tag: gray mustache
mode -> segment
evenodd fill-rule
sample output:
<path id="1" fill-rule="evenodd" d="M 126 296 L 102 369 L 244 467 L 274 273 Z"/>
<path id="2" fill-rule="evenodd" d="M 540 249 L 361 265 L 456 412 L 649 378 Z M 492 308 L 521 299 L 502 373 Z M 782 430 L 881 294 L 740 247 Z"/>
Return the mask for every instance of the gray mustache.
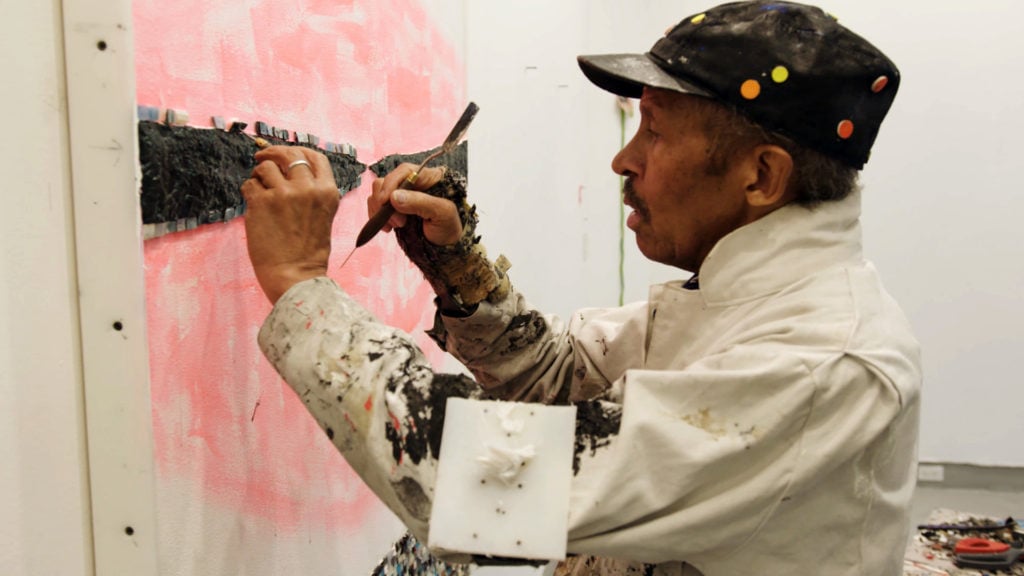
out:
<path id="1" fill-rule="evenodd" d="M 636 196 L 636 194 L 633 183 L 633 177 L 627 177 L 623 186 L 623 192 L 624 200 L 628 202 L 639 213 L 645 217 L 647 213 L 647 207 L 645 203 Z"/>

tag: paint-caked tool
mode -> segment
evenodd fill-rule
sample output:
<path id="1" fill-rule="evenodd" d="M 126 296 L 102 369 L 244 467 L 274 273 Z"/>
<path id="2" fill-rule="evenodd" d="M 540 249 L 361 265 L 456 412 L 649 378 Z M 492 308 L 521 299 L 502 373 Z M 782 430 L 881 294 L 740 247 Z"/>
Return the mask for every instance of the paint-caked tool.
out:
<path id="1" fill-rule="evenodd" d="M 417 168 L 409 175 L 405 179 L 399 187 L 401 189 L 409 189 L 416 181 L 419 174 L 426 165 L 437 157 L 450 152 L 457 146 L 464 136 L 480 108 L 474 103 L 470 102 L 444 141 L 440 148 L 426 157 Z M 357 237 L 355 246 L 343 262 L 342 267 L 348 261 L 355 249 L 365 244 L 381 230 L 395 212 L 393 205 L 389 202 L 383 205 L 367 222 L 363 227 Z"/>

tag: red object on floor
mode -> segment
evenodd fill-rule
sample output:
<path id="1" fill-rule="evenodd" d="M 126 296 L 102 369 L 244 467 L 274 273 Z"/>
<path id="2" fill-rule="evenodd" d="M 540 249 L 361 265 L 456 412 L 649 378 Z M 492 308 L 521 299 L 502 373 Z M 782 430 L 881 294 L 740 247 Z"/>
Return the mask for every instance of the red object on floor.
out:
<path id="1" fill-rule="evenodd" d="M 957 554 L 997 554 L 1009 550 L 1010 546 L 1006 543 L 980 538 L 964 538 L 957 542 L 954 552 Z"/>

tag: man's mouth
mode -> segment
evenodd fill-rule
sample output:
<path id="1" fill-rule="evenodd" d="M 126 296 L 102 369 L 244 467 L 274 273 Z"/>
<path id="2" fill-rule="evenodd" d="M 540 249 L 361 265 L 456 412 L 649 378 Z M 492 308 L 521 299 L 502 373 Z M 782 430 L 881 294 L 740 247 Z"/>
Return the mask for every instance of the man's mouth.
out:
<path id="1" fill-rule="evenodd" d="M 623 203 L 634 210 L 629 215 L 626 222 L 627 227 L 633 230 L 647 217 L 647 208 L 643 202 L 637 196 L 633 184 L 632 178 L 627 178 L 623 187 Z"/>

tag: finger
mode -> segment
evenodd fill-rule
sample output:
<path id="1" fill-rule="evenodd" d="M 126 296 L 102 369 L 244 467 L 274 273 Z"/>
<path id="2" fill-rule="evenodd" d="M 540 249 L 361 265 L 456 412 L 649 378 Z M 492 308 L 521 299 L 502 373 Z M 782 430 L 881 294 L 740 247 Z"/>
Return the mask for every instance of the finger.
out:
<path id="1" fill-rule="evenodd" d="M 247 204 L 251 204 L 263 193 L 267 190 L 265 188 L 258 178 L 251 178 L 242 183 L 241 192 Z"/>
<path id="2" fill-rule="evenodd" d="M 462 234 L 462 227 L 457 208 L 452 201 L 425 193 L 407 190 L 399 190 L 392 195 L 392 202 L 398 211 L 408 214 L 417 214 L 423 221 L 423 232 L 428 241 L 440 246 L 453 244 L 458 241 Z"/>
<path id="3" fill-rule="evenodd" d="M 404 186 L 405 188 L 423 191 L 428 190 L 440 182 L 445 172 L 445 168 L 427 167 L 418 172 L 414 180 L 410 183 Z"/>
<path id="4" fill-rule="evenodd" d="M 427 190 L 437 184 L 443 176 L 445 169 L 437 168 L 424 168 L 418 171 L 419 165 L 402 164 L 403 171 L 397 169 L 393 172 L 398 176 L 404 175 L 398 183 L 389 200 L 396 207 L 396 212 L 389 221 L 390 225 L 396 228 L 404 227 L 407 221 L 406 213 L 399 209 L 399 204 L 410 201 L 408 196 L 403 196 L 404 200 L 395 202 L 395 194 L 401 194 L 401 191 L 413 191 L 412 204 L 405 204 L 407 210 L 413 210 L 412 213 L 426 220 L 437 217 L 445 207 L 441 204 L 433 204 L 429 202 L 430 195 L 421 194 L 421 190 Z M 406 167 L 409 171 L 405 172 Z"/>
<path id="5" fill-rule="evenodd" d="M 371 192 L 367 199 L 367 217 L 370 218 L 377 214 L 388 200 L 384 196 L 382 191 L 384 182 L 382 178 L 378 178 L 371 183 Z M 389 232 L 393 229 L 396 219 L 393 215 L 386 224 L 381 229 L 382 231 Z"/>
<path id="6" fill-rule="evenodd" d="M 258 164 L 266 161 L 270 161 L 275 163 L 283 171 L 291 161 L 298 158 L 290 156 L 289 151 L 290 147 L 281 145 L 275 145 L 257 151 L 254 156 Z"/>
<path id="7" fill-rule="evenodd" d="M 389 219 L 388 223 L 386 226 L 386 232 L 396 228 L 401 228 L 405 226 L 407 222 L 407 216 L 404 214 L 396 211 Z"/>
<path id="8" fill-rule="evenodd" d="M 290 161 L 296 159 L 292 146 L 282 145 L 274 145 L 259 150 L 253 155 L 259 163 L 265 160 L 274 161 L 279 164 L 284 163 L 285 165 Z"/>
<path id="9" fill-rule="evenodd" d="M 402 163 L 393 170 L 383 177 L 380 192 L 380 198 L 381 204 L 389 200 L 392 192 L 401 187 L 408 177 L 416 171 L 417 165 L 406 163 Z"/>
<path id="10" fill-rule="evenodd" d="M 457 213 L 454 204 L 449 200 L 432 196 L 426 193 L 410 190 L 399 190 L 392 194 L 391 201 L 397 212 L 404 214 L 409 214 L 418 216 L 425 220 L 436 220 L 450 217 L 452 213 Z"/>
<path id="11" fill-rule="evenodd" d="M 303 157 L 290 161 L 286 166 L 283 172 L 286 178 L 290 180 L 317 180 L 317 172 L 310 161 Z"/>
<path id="12" fill-rule="evenodd" d="M 252 172 L 252 178 L 258 179 L 265 188 L 273 188 L 281 186 L 286 180 L 285 176 L 279 166 L 275 161 L 269 159 L 265 159 L 259 162 Z"/>
<path id="13" fill-rule="evenodd" d="M 372 184 L 372 190 L 370 195 L 367 200 L 367 211 L 368 217 L 372 217 L 383 208 L 386 204 L 390 203 L 390 198 L 385 196 L 384 187 L 384 183 L 382 179 L 377 179 Z M 406 221 L 405 215 L 397 212 L 391 216 L 388 222 L 381 230 L 388 232 L 395 228 L 399 228 L 404 226 Z"/>
<path id="14" fill-rule="evenodd" d="M 371 215 L 377 212 L 382 206 L 390 201 L 391 196 L 394 191 L 400 188 L 417 189 L 413 184 L 408 181 L 410 177 L 416 173 L 417 165 L 409 163 L 402 163 L 386 175 L 374 181 L 372 189 L 371 197 L 368 201 L 368 208 Z"/>
<path id="15" fill-rule="evenodd" d="M 301 178 L 315 179 L 316 173 L 312 161 L 306 157 L 304 151 L 309 150 L 302 147 L 277 145 L 257 151 L 254 157 L 257 162 L 271 161 L 277 165 L 281 173 L 288 179 Z"/>
<path id="16" fill-rule="evenodd" d="M 416 165 L 403 163 L 384 176 L 377 179 L 372 183 L 371 194 L 367 200 L 368 217 L 377 214 L 384 205 L 390 202 L 391 195 L 402 183 L 408 175 L 415 171 Z M 404 215 L 394 214 L 382 230 L 389 231 L 395 227 L 402 227 L 405 223 Z"/>
<path id="17" fill-rule="evenodd" d="M 373 181 L 371 185 L 371 193 L 367 199 L 367 204 L 368 216 L 374 214 L 378 210 L 379 210 L 385 200 L 381 200 L 383 184 L 383 179 L 378 178 Z"/>
<path id="18" fill-rule="evenodd" d="M 297 147 L 304 157 L 311 165 L 313 173 L 316 179 L 326 185 L 330 184 L 333 188 L 337 189 L 337 184 L 334 176 L 333 169 L 327 156 L 319 151 L 303 147 Z"/>

